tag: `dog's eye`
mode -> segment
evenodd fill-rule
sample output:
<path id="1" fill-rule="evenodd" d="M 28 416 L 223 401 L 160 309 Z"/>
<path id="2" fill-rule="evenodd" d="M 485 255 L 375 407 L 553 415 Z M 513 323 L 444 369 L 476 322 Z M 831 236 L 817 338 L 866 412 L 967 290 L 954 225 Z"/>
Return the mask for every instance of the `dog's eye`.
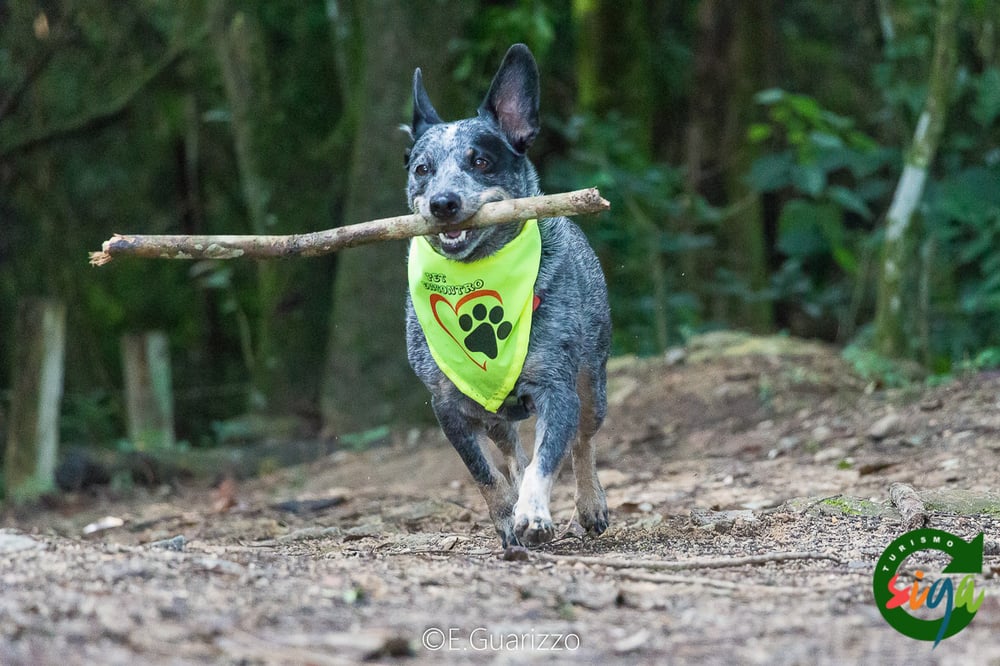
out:
<path id="1" fill-rule="evenodd" d="M 486 171 L 490 168 L 491 164 L 489 160 L 480 156 L 473 159 L 473 167 L 480 171 Z"/>
<path id="2" fill-rule="evenodd" d="M 426 163 L 422 163 L 417 165 L 414 169 L 415 175 L 420 176 L 424 176 L 428 175 L 430 171 L 430 167 Z"/>

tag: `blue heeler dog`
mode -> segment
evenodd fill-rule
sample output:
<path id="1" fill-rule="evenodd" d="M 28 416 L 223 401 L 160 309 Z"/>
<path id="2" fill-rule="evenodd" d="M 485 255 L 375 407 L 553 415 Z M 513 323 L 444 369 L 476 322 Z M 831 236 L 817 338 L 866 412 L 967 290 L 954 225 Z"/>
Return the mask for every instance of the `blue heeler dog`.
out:
<path id="1" fill-rule="evenodd" d="M 461 392 L 436 364 L 410 298 L 407 302 L 407 339 L 409 363 L 431 393 L 433 410 L 445 434 L 464 461 L 488 504 L 489 512 L 504 546 L 540 544 L 552 540 L 555 534 L 549 508 L 550 490 L 566 453 L 571 448 L 576 484 L 576 519 L 592 536 L 605 532 L 609 520 L 605 494 L 597 476 L 593 438 L 606 414 L 606 365 L 610 343 L 610 314 L 605 281 L 597 258 L 579 228 L 565 217 L 538 220 L 542 252 L 534 289 L 535 299 L 526 358 L 510 396 L 494 414 Z M 525 154 L 539 131 L 539 88 L 536 62 L 525 44 L 510 47 L 475 118 L 444 123 L 431 105 L 418 67 L 414 75 L 413 144 L 407 154 L 409 208 L 445 228 L 469 219 L 485 202 L 540 195 L 537 173 Z M 456 262 L 475 262 L 498 252 L 520 234 L 525 223 L 516 222 L 462 231 L 451 229 L 425 238 L 436 253 Z M 536 413 L 534 456 L 530 463 L 519 441 L 515 421 Z M 487 435 L 507 460 L 507 474 L 500 472 L 484 449 Z"/>

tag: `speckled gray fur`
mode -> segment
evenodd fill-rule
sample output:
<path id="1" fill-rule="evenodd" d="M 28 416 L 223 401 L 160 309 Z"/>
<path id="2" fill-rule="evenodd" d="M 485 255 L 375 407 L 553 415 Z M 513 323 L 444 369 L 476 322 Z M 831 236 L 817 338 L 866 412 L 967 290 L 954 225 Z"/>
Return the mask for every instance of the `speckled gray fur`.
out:
<path id="1" fill-rule="evenodd" d="M 555 533 L 548 507 L 549 489 L 571 444 L 577 488 L 577 520 L 592 534 L 601 534 L 609 525 L 605 496 L 597 477 L 591 438 L 603 421 L 606 408 L 606 364 L 610 343 L 610 317 L 605 280 L 597 258 L 580 229 L 566 217 L 539 220 L 543 254 L 534 292 L 542 299 L 534 314 L 527 357 L 513 393 L 521 403 L 493 414 L 460 392 L 434 363 L 409 298 L 407 302 L 407 342 L 410 365 L 432 394 L 432 405 L 441 427 L 468 467 L 486 502 L 503 545 L 536 544 L 552 539 Z M 525 45 L 514 45 L 508 52 L 476 117 L 446 124 L 437 116 L 423 87 L 419 68 L 414 75 L 414 144 L 407 155 L 409 203 L 413 211 L 444 224 L 462 222 L 488 201 L 540 194 L 537 174 L 525 154 L 538 131 L 538 76 L 535 61 Z M 518 234 L 520 222 L 472 230 L 453 239 L 439 233 L 427 238 L 438 252 L 457 261 L 471 261 L 492 254 Z M 526 406 L 537 415 L 535 456 L 529 463 L 518 439 L 515 421 Z M 508 460 L 506 473 L 499 471 L 482 449 L 489 436 Z"/>

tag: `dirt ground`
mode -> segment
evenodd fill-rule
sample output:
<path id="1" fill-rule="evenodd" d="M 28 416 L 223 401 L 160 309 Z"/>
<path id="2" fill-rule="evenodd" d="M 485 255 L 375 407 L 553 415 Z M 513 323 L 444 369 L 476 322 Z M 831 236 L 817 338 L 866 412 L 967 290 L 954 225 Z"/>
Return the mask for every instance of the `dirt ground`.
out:
<path id="1" fill-rule="evenodd" d="M 384 663 L 873 664 L 1000 663 L 1000 494 L 1000 373 L 974 374 L 937 388 L 888 391 L 865 385 L 832 348 L 794 340 L 716 333 L 662 359 L 616 359 L 610 371 L 610 413 L 599 439 L 599 462 L 613 523 L 600 539 L 579 538 L 572 529 L 547 547 L 503 556 L 481 500 L 457 457 L 435 428 L 400 430 L 389 445 L 359 451 L 343 450 L 304 466 L 276 471 L 260 479 L 214 488 L 192 486 L 70 496 L 49 510 L 6 514 L 0 536 L 0 664 L 350 664 L 366 660 Z M 877 557 L 905 529 L 888 496 L 892 482 L 906 482 L 920 494 L 934 527 L 968 538 L 985 531 L 984 572 L 975 582 L 987 595 L 970 627 L 937 646 L 902 636 L 882 619 L 872 599 L 872 575 Z M 553 515 L 562 527 L 573 517 L 572 486 L 568 464 L 553 497 Z M 947 560 L 927 558 L 923 568 L 939 572 Z"/>

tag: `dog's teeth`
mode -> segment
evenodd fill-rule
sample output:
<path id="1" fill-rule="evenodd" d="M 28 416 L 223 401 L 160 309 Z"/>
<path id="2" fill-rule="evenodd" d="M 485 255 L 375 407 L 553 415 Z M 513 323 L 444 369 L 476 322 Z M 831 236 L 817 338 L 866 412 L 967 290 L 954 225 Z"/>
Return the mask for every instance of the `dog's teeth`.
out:
<path id="1" fill-rule="evenodd" d="M 453 245 L 458 244 L 466 240 L 467 234 L 467 230 L 462 230 L 458 235 L 453 237 L 449 236 L 445 233 L 439 233 L 439 237 L 442 243 L 448 245 Z"/>

